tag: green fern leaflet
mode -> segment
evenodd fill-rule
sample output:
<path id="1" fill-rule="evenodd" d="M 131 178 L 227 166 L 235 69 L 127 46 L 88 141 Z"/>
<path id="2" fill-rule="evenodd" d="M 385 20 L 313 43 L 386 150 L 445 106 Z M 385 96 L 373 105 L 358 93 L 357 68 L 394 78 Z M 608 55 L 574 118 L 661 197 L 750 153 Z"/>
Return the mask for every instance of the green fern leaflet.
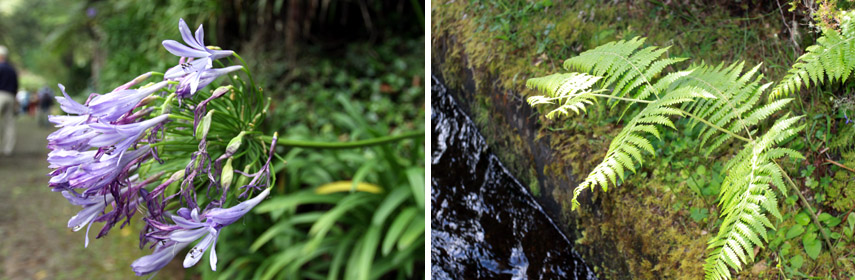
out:
<path id="1" fill-rule="evenodd" d="M 840 31 L 832 29 L 823 29 L 821 37 L 817 39 L 817 43 L 807 48 L 805 53 L 800 57 L 780 83 L 772 89 L 771 98 L 775 99 L 787 96 L 800 90 L 802 86 L 808 87 L 812 84 L 817 85 L 823 83 L 826 78 L 832 81 L 845 81 L 855 69 L 855 24 L 852 11 L 841 13 Z"/>

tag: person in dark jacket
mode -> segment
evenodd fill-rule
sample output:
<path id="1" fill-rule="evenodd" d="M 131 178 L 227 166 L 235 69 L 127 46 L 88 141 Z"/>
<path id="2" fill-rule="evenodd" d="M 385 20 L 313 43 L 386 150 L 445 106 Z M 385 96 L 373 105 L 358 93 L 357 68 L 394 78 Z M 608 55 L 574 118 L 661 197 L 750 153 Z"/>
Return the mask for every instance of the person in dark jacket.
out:
<path id="1" fill-rule="evenodd" d="M 54 93 L 49 86 L 44 86 L 38 91 L 39 109 L 37 114 L 38 116 L 38 121 L 40 126 L 45 127 L 50 127 L 51 124 L 48 119 L 48 115 L 50 114 L 50 110 L 54 100 Z"/>
<path id="2" fill-rule="evenodd" d="M 13 67 L 7 61 L 8 49 L 0 44 L 0 153 L 6 156 L 11 155 L 15 142 L 15 130 L 14 126 L 15 122 L 15 94 L 18 90 L 18 78 L 17 73 Z"/>

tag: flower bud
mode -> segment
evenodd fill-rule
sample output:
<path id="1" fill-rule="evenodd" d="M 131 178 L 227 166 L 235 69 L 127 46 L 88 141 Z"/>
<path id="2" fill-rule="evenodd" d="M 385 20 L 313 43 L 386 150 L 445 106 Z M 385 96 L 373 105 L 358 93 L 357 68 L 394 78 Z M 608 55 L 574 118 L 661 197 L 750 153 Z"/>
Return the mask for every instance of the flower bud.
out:
<path id="1" fill-rule="evenodd" d="M 221 184 L 223 188 L 228 188 L 231 184 L 233 179 L 234 173 L 232 162 L 233 159 L 230 156 L 226 162 L 222 170 L 221 180 Z"/>
<path id="2" fill-rule="evenodd" d="M 228 86 L 223 86 L 219 87 L 213 91 L 212 96 L 213 97 L 214 96 L 218 97 L 222 96 L 227 92 L 234 88 L 232 85 L 226 85 Z"/>
<path id="3" fill-rule="evenodd" d="M 201 122 L 197 125 L 196 130 L 196 136 L 197 140 L 201 140 L 206 138 L 209 131 L 212 120 L 212 116 L 216 110 L 212 109 L 202 118 Z"/>
<path id="4" fill-rule="evenodd" d="M 225 154 L 230 156 L 234 154 L 240 147 L 242 143 L 242 139 L 246 133 L 245 131 L 241 131 L 240 133 L 229 142 L 226 148 Z"/>
<path id="5" fill-rule="evenodd" d="M 185 171 L 184 169 L 180 169 L 180 170 L 173 173 L 169 180 L 170 181 L 174 182 L 182 179 L 185 175 Z"/>
<path id="6" fill-rule="evenodd" d="M 248 184 L 249 178 L 248 176 L 239 176 L 236 186 L 244 186 Z M 246 165 L 243 171 L 246 174 L 248 174 L 251 165 Z"/>
<path id="7" fill-rule="evenodd" d="M 158 98 L 159 97 L 155 95 L 151 95 L 147 97 L 146 97 L 140 101 L 140 103 L 136 106 L 144 106 L 149 104 Z"/>

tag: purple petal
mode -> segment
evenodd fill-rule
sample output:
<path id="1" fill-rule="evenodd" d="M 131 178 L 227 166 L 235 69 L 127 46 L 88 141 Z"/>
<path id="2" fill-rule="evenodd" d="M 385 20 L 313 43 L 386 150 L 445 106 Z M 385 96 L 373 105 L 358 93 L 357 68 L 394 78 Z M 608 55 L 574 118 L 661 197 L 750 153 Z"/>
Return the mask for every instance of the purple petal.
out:
<path id="1" fill-rule="evenodd" d="M 190 250 L 186 256 L 183 264 L 185 268 L 188 268 L 195 265 L 201 258 L 210 245 L 215 239 L 217 235 L 215 231 L 214 233 L 209 233 L 206 237 Z"/>
<path id="2" fill-rule="evenodd" d="M 178 215 L 185 219 L 190 220 L 192 219 L 191 214 L 191 210 L 188 208 L 183 207 L 176 211 Z"/>
<path id="3" fill-rule="evenodd" d="M 187 230 L 177 230 L 171 233 L 169 236 L 170 239 L 179 242 L 192 242 L 209 233 L 208 227 L 197 228 L 199 229 Z"/>
<path id="4" fill-rule="evenodd" d="M 190 95 L 194 95 L 197 90 L 200 82 L 201 75 L 197 72 L 190 74 L 191 75 L 185 78 L 189 80 L 190 90 Z"/>
<path id="5" fill-rule="evenodd" d="M 193 47 L 198 47 L 202 49 L 207 51 L 207 49 L 204 44 L 204 34 L 203 25 L 200 24 L 198 28 L 195 33 L 195 40 L 196 46 Z"/>
<path id="6" fill-rule="evenodd" d="M 84 248 L 88 248 L 89 240 L 89 233 L 92 226 L 92 223 L 88 223 L 90 224 L 87 227 L 87 232 L 86 230 L 85 237 Z"/>
<path id="7" fill-rule="evenodd" d="M 96 153 L 94 150 L 81 152 L 74 150 L 54 150 L 49 153 L 47 160 L 49 164 L 49 168 L 58 168 L 67 167 L 93 161 Z"/>
<path id="8" fill-rule="evenodd" d="M 60 105 L 62 110 L 68 113 L 74 114 L 81 115 L 87 114 L 89 108 L 75 101 L 66 93 L 65 88 L 62 84 L 58 84 L 58 86 L 61 90 L 64 96 L 65 97 L 56 97 L 56 99 Z"/>
<path id="9" fill-rule="evenodd" d="M 162 115 L 142 122 L 122 125 L 116 125 L 100 123 L 93 123 L 88 126 L 94 130 L 100 133 L 89 140 L 88 144 L 94 147 L 108 147 L 123 141 L 126 147 L 128 142 L 132 142 L 137 140 L 145 130 L 167 119 L 169 115 Z"/>
<path id="10" fill-rule="evenodd" d="M 243 68 L 243 66 L 238 65 L 234 65 L 232 66 L 228 66 L 228 67 L 212 69 L 208 71 L 204 71 L 203 78 L 216 78 L 223 75 Z"/>
<path id="11" fill-rule="evenodd" d="M 233 51 L 229 50 L 211 50 L 209 49 L 207 50 L 210 54 L 211 52 L 210 58 L 215 60 L 221 58 L 232 56 L 234 53 Z"/>
<path id="12" fill-rule="evenodd" d="M 178 56 L 189 57 L 206 57 L 210 55 L 205 51 L 197 50 L 184 45 L 176 41 L 172 40 L 165 40 L 161 43 L 167 50 L 174 55 Z"/>
<path id="13" fill-rule="evenodd" d="M 131 265 L 132 269 L 138 277 L 147 274 L 158 271 L 164 267 L 174 258 L 176 254 L 190 243 L 175 243 L 168 246 L 158 246 L 152 254 L 140 258 L 134 261 Z"/>
<path id="14" fill-rule="evenodd" d="M 210 263 L 212 271 L 216 271 L 217 262 L 217 258 L 216 249 L 215 249 L 218 237 L 218 235 L 215 235 L 215 237 L 212 244 L 211 243 Z"/>
<path id="15" fill-rule="evenodd" d="M 80 125 L 84 123 L 88 120 L 89 116 L 85 115 L 76 116 L 62 115 L 49 115 L 48 118 L 50 122 L 56 124 L 56 127 L 73 126 Z"/>
<path id="16" fill-rule="evenodd" d="M 193 36 L 189 27 L 183 19 L 179 19 L 179 30 L 181 34 L 182 38 L 190 47 L 200 51 L 204 51 L 204 46 L 199 43 L 202 41 L 197 42 Z"/>
<path id="17" fill-rule="evenodd" d="M 96 97 L 90 101 L 89 105 L 91 115 L 98 117 L 103 121 L 116 121 L 119 117 L 132 110 L 138 105 L 141 100 L 167 85 L 168 81 L 163 81 L 148 87 L 140 89 L 123 90 L 114 92 Z"/>
<path id="18" fill-rule="evenodd" d="M 229 208 L 224 209 L 222 208 L 215 208 L 208 211 L 205 215 L 208 219 L 208 220 L 224 226 L 231 224 L 238 220 L 263 200 L 270 192 L 270 188 L 266 188 L 266 189 L 253 198 L 242 202 L 239 204 Z"/>
<path id="19" fill-rule="evenodd" d="M 182 68 L 181 64 L 169 68 L 164 75 L 164 79 L 171 80 L 179 78 L 185 75 L 185 73 L 183 69 Z"/>
<path id="20" fill-rule="evenodd" d="M 180 216 L 174 215 L 173 214 L 172 219 L 175 223 L 177 225 L 185 229 L 192 229 L 201 227 L 206 225 L 203 223 L 189 220 L 182 217 Z"/>

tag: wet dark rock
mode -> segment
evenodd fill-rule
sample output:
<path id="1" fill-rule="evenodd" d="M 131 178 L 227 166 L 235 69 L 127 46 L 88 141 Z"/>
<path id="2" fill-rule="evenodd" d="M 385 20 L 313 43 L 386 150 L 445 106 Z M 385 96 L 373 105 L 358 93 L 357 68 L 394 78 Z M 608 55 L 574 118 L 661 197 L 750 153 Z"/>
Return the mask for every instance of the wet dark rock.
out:
<path id="1" fill-rule="evenodd" d="M 436 279 L 596 279 L 593 272 L 573 249 L 570 241 L 546 214 L 526 187 L 513 177 L 510 173 L 490 150 L 470 119 L 458 106 L 435 77 L 432 81 L 432 139 L 431 162 L 432 167 L 431 190 L 431 276 Z"/>

